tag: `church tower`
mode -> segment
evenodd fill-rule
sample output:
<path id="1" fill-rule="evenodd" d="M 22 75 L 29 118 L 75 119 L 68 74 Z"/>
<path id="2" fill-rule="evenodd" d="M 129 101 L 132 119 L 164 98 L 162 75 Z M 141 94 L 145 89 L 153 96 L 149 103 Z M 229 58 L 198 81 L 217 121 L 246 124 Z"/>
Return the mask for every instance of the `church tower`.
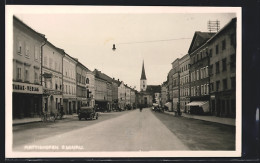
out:
<path id="1" fill-rule="evenodd" d="M 142 71 L 140 82 L 140 91 L 146 91 L 147 85 L 147 81 L 145 73 L 144 65 L 144 61 L 143 60 Z"/>

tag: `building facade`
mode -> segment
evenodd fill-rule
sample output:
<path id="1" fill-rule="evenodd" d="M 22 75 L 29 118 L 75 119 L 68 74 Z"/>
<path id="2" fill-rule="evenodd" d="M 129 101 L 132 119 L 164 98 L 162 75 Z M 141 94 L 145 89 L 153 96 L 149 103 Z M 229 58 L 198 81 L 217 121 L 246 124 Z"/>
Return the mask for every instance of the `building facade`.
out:
<path id="1" fill-rule="evenodd" d="M 63 58 L 63 106 L 65 114 L 71 114 L 76 113 L 77 104 L 76 95 L 76 67 L 77 61 L 73 58 L 67 54 L 65 52 L 65 56 Z"/>
<path id="2" fill-rule="evenodd" d="M 174 72 L 173 67 L 169 72 L 167 76 L 167 106 L 169 111 L 173 111 L 172 103 L 173 97 L 173 76 Z"/>
<path id="3" fill-rule="evenodd" d="M 125 97 L 126 103 L 126 105 L 130 105 L 130 101 L 131 93 L 130 86 L 129 88 L 126 84 L 125 86 L 125 95 L 126 99 Z"/>
<path id="4" fill-rule="evenodd" d="M 41 48 L 44 44 L 46 40 L 44 36 L 31 28 L 25 24 L 20 20 L 14 16 L 13 19 L 13 84 L 13 95 L 12 99 L 13 99 L 12 103 L 13 107 L 13 119 L 19 118 L 30 117 L 36 117 L 40 114 L 42 107 L 42 95 L 43 91 L 41 83 Z"/>
<path id="5" fill-rule="evenodd" d="M 177 58 L 173 63 L 172 61 L 172 65 L 173 73 L 172 78 L 173 82 L 172 87 L 172 94 L 173 96 L 172 101 L 173 111 L 177 111 L 179 102 L 179 93 L 180 87 L 179 82 L 180 78 L 179 63 L 179 59 Z"/>
<path id="6" fill-rule="evenodd" d="M 209 60 L 207 44 L 207 40 L 208 40 L 216 33 L 199 32 L 195 32 L 189 51 L 190 59 L 190 65 L 191 63 L 190 70 L 190 99 L 191 103 L 187 104 L 190 108 L 189 112 L 192 113 L 209 113 L 209 73 L 208 75 Z"/>
<path id="7" fill-rule="evenodd" d="M 190 58 L 189 54 L 187 54 L 180 58 L 179 62 L 180 80 L 180 111 L 186 113 L 188 109 L 189 111 L 189 106 L 185 106 L 190 102 L 190 79 L 189 72 Z"/>
<path id="8" fill-rule="evenodd" d="M 95 76 L 93 72 L 91 71 L 87 71 L 86 74 L 86 83 L 87 99 L 87 105 L 90 106 L 94 107 L 95 105 L 95 88 L 96 90 L 95 83 Z"/>
<path id="9" fill-rule="evenodd" d="M 43 110 L 50 113 L 53 112 L 53 113 L 57 113 L 61 106 L 63 102 L 63 96 L 62 98 L 63 93 L 62 86 L 62 66 L 63 62 L 64 52 L 63 50 L 56 47 L 48 41 L 47 41 L 45 45 L 43 47 L 43 51 L 42 56 L 43 54 L 42 75 L 43 95 Z"/>
<path id="10" fill-rule="evenodd" d="M 76 93 L 77 104 L 77 108 L 76 112 L 78 113 L 78 109 L 79 111 L 82 105 L 82 103 L 88 103 L 87 96 L 88 95 L 87 92 L 86 86 L 87 76 L 87 72 L 89 71 L 83 64 L 78 61 L 77 60 L 76 71 L 76 82 L 77 86 Z"/>
<path id="11" fill-rule="evenodd" d="M 123 81 L 121 81 L 119 86 L 118 89 L 118 103 L 120 108 L 123 109 L 125 108 L 126 102 L 126 90 L 125 85 Z"/>
<path id="12" fill-rule="evenodd" d="M 236 111 L 236 52 L 236 18 L 234 18 L 224 27 L 215 35 L 208 41 L 208 45 L 210 60 L 210 95 L 211 113 L 217 116 L 228 117 L 235 117 Z"/>
<path id="13" fill-rule="evenodd" d="M 164 106 L 167 102 L 167 81 L 163 82 L 163 83 L 161 87 L 161 105 Z"/>

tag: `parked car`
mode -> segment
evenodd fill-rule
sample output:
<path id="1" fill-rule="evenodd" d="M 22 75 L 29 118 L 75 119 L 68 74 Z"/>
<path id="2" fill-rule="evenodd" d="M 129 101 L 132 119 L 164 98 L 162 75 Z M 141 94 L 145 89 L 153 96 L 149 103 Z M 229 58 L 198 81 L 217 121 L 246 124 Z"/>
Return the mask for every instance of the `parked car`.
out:
<path id="1" fill-rule="evenodd" d="M 94 107 L 83 106 L 79 111 L 78 117 L 80 121 L 83 117 L 86 121 L 88 119 L 92 120 L 94 119 L 98 119 L 98 115 L 99 116 L 97 112 L 95 111 Z"/>

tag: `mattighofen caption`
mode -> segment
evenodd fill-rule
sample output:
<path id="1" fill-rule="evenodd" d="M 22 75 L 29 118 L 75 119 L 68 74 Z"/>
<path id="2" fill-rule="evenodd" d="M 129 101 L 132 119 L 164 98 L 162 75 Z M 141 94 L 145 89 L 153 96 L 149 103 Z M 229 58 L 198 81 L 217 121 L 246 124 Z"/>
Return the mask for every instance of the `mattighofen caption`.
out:
<path id="1" fill-rule="evenodd" d="M 84 147 L 79 145 L 63 145 L 59 146 L 55 145 L 28 145 L 24 146 L 24 149 L 27 150 L 84 150 Z"/>

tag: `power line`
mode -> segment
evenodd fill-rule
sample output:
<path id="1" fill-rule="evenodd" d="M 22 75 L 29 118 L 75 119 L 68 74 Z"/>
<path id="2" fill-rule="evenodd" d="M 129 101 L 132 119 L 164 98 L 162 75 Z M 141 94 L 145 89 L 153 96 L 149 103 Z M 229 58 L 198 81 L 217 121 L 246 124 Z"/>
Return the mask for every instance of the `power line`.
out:
<path id="1" fill-rule="evenodd" d="M 136 42 L 132 42 L 118 43 L 116 44 L 131 44 L 144 43 L 160 42 L 169 41 L 180 40 L 191 39 L 193 38 L 178 38 L 176 39 L 172 39 L 158 40 L 144 41 Z"/>

